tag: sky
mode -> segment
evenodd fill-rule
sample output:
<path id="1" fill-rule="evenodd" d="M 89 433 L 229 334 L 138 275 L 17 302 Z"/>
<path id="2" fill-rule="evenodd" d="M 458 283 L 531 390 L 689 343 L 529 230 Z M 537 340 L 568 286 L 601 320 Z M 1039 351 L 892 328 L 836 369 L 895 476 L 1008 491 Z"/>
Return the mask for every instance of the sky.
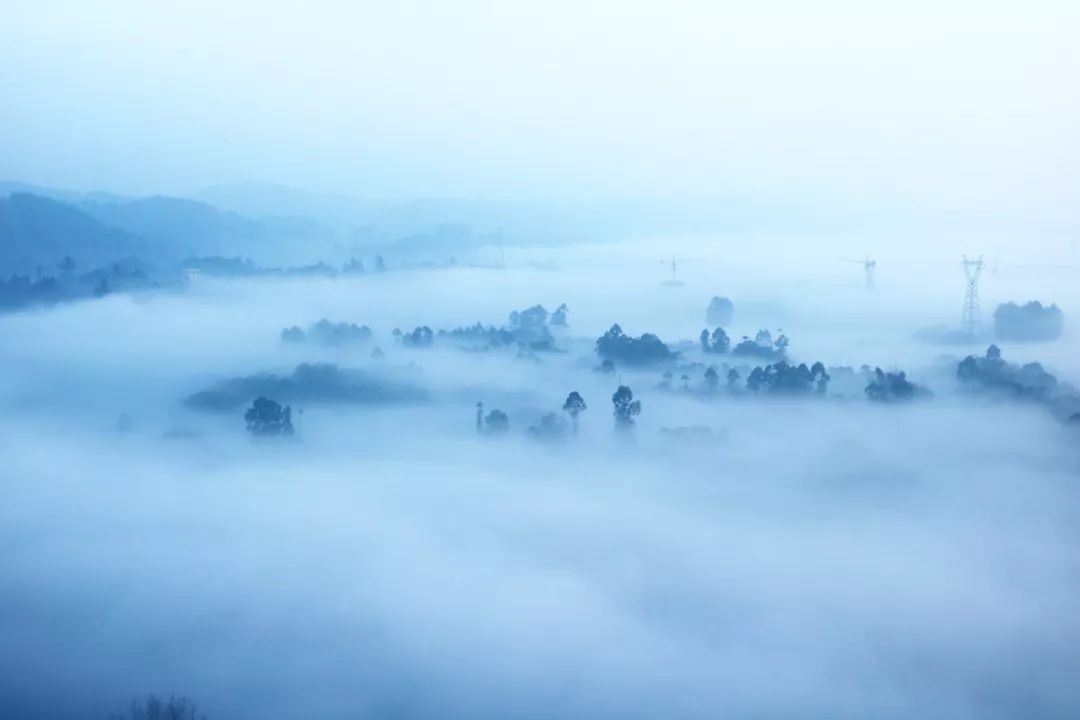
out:
<path id="1" fill-rule="evenodd" d="M 0 176 L 83 190 L 186 194 L 216 183 L 260 181 L 368 197 L 475 197 L 511 199 L 670 195 L 771 194 L 995 213 L 1028 214 L 1069 223 L 1080 192 L 1080 44 L 1080 6 L 1072 2 L 781 2 L 460 2 L 146 3 L 133 0 L 28 3 L 6 0 L 0 29 Z"/>

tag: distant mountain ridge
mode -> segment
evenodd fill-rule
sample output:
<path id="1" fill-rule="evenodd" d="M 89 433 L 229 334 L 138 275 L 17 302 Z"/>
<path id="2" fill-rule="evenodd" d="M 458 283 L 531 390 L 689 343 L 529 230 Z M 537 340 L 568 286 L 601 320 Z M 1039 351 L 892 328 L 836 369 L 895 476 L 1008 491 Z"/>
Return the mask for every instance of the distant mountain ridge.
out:
<path id="1" fill-rule="evenodd" d="M 305 262 L 333 252 L 335 233 L 329 228 L 308 217 L 264 217 L 257 220 L 195 200 L 162 196 L 135 199 L 108 193 L 82 193 L 44 188 L 11 181 L 0 183 L 0 274 L 35 272 L 39 267 L 52 268 L 68 255 L 81 266 L 99 265 L 134 256 L 153 263 L 173 263 L 191 255 L 243 255 L 268 264 Z"/>
<path id="2" fill-rule="evenodd" d="M 66 257 L 71 257 L 79 267 L 96 266 L 133 256 L 151 260 L 160 259 L 160 248 L 149 238 L 104 224 L 73 205 L 46 197 L 25 193 L 16 193 L 6 197 L 0 197 L 0 274 L 50 272 Z"/>

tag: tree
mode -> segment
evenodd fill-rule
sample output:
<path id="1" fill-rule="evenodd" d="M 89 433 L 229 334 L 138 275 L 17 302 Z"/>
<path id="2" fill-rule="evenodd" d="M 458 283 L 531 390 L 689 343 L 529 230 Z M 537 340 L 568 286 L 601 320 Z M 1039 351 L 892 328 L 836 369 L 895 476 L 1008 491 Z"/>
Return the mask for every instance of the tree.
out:
<path id="1" fill-rule="evenodd" d="M 613 412 L 616 422 L 616 427 L 626 429 L 634 424 L 634 417 L 640 414 L 641 410 L 641 404 L 639 400 L 635 400 L 631 389 L 627 386 L 620 386 L 612 396 Z"/>
<path id="2" fill-rule="evenodd" d="M 754 339 L 743 336 L 740 342 L 732 349 L 732 353 L 737 356 L 752 356 L 770 360 L 782 360 L 785 356 L 789 341 L 787 337 L 781 334 L 774 344 L 770 331 L 763 329 L 758 331 Z"/>
<path id="3" fill-rule="evenodd" d="M 551 325 L 564 327 L 568 325 L 567 320 L 568 308 L 566 304 L 562 302 L 552 314 L 550 320 Z"/>
<path id="4" fill-rule="evenodd" d="M 246 411 L 244 417 L 248 432 L 255 436 L 270 436 L 293 435 L 294 429 L 291 420 L 291 409 L 288 405 L 283 407 L 276 401 L 260 396 L 254 400 L 252 407 Z"/>
<path id="5" fill-rule="evenodd" d="M 343 267 L 343 274 L 361 274 L 365 272 L 364 262 L 354 257 Z"/>
<path id="6" fill-rule="evenodd" d="M 574 434 L 576 435 L 578 431 L 578 416 L 587 409 L 587 405 L 581 395 L 576 391 L 572 391 L 567 397 L 562 408 L 562 410 L 571 416 Z"/>
<path id="7" fill-rule="evenodd" d="M 704 376 L 706 386 L 708 389 L 713 390 L 718 386 L 719 380 L 719 376 L 715 366 L 709 366 L 706 370 Z"/>
<path id="8" fill-rule="evenodd" d="M 710 334 L 706 328 L 702 330 L 699 338 L 704 352 L 709 353 L 722 354 L 727 352 L 730 346 L 730 339 L 722 327 L 718 327 Z"/>
<path id="9" fill-rule="evenodd" d="M 503 434 L 509 431 L 509 418 L 505 413 L 497 409 L 492 409 L 484 419 L 485 431 L 490 434 Z"/>
<path id="10" fill-rule="evenodd" d="M 281 338 L 283 342 L 296 343 L 302 342 L 306 340 L 306 334 L 299 326 L 293 326 L 285 329 L 281 333 Z"/>
<path id="11" fill-rule="evenodd" d="M 802 363 L 796 366 L 781 361 L 764 367 L 756 367 L 747 378 L 746 387 L 753 392 L 774 395 L 806 395 L 815 391 L 819 394 L 825 394 L 829 377 L 820 361 L 811 368 Z"/>
<path id="12" fill-rule="evenodd" d="M 685 373 L 681 375 L 680 379 L 682 383 L 684 391 L 688 389 L 688 384 L 690 379 L 689 375 Z"/>
<path id="13" fill-rule="evenodd" d="M 566 432 L 566 420 L 561 416 L 555 413 L 550 412 L 543 415 L 537 425 L 529 426 L 528 433 L 536 439 L 546 441 L 558 441 L 564 439 Z"/>
<path id="14" fill-rule="evenodd" d="M 375 259 L 375 270 L 378 272 L 383 272 L 387 269 L 384 261 L 381 255 L 377 255 Z"/>
<path id="15" fill-rule="evenodd" d="M 1011 302 L 999 305 L 993 314 L 995 335 L 1001 340 L 1026 341 L 1050 341 L 1058 339 L 1062 334 L 1064 323 L 1064 315 L 1058 306 L 1053 304 L 1044 307 L 1040 301 L 1032 301 L 1022 305 Z"/>
<path id="16" fill-rule="evenodd" d="M 524 310 L 511 312 L 509 318 L 510 324 L 515 327 L 519 327 L 528 330 L 537 330 L 547 324 L 549 313 L 543 306 L 538 304 Z"/>
<path id="17" fill-rule="evenodd" d="M 816 361 L 810 368 L 812 382 L 815 382 L 816 390 L 819 394 L 825 394 L 830 378 L 822 362 Z"/>
<path id="18" fill-rule="evenodd" d="M 207 720 L 206 714 L 202 712 L 197 704 L 188 698 L 172 696 L 165 702 L 155 695 L 151 694 L 144 699 L 133 700 L 127 712 L 112 716 L 113 720 Z"/>
<path id="19" fill-rule="evenodd" d="M 655 335 L 646 333 L 637 338 L 625 335 L 618 324 L 613 324 L 609 330 L 596 341 L 596 351 L 601 357 L 619 361 L 631 365 L 645 365 L 672 359 L 676 355 Z"/>
<path id="20" fill-rule="evenodd" d="M 706 311 L 707 323 L 714 325 L 725 325 L 729 324 L 733 315 L 734 307 L 730 299 L 714 295 Z"/>
<path id="21" fill-rule="evenodd" d="M 478 433 L 482 432 L 483 428 L 483 402 L 479 400 L 476 404 L 476 429 Z"/>
<path id="22" fill-rule="evenodd" d="M 729 389 L 734 389 L 740 378 L 740 374 L 735 368 L 731 368 L 728 372 L 726 377 L 727 381 L 727 385 Z"/>
<path id="23" fill-rule="evenodd" d="M 882 371 L 879 366 L 874 372 L 874 377 L 864 390 L 870 400 L 878 402 L 891 402 L 908 400 L 914 398 L 918 390 L 917 386 L 906 379 L 905 371 L 900 371 L 896 373 Z"/>
<path id="24" fill-rule="evenodd" d="M 70 255 L 67 255 L 58 263 L 58 267 L 64 276 L 72 273 L 76 265 L 74 260 Z"/>
<path id="25" fill-rule="evenodd" d="M 402 335 L 402 340 L 403 344 L 413 347 L 430 347 L 433 342 L 433 332 L 429 326 L 422 326 L 414 329 L 413 332 Z"/>

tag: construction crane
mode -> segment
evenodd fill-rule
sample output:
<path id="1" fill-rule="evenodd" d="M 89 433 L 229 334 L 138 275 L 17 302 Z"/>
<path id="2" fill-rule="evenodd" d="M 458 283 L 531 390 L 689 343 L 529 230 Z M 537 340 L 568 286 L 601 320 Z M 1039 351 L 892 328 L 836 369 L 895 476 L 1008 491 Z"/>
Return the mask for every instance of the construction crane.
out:
<path id="1" fill-rule="evenodd" d="M 864 266 L 865 280 L 865 286 L 868 291 L 874 289 L 874 273 L 876 266 L 876 261 L 867 257 L 863 260 L 859 260 L 848 258 L 837 258 L 843 262 L 856 263 Z"/>
<path id="2" fill-rule="evenodd" d="M 967 284 L 962 314 L 961 324 L 969 337 L 974 337 L 981 322 L 978 291 L 978 283 L 983 267 L 983 259 L 981 255 L 975 260 L 969 260 L 964 254 L 962 264 Z"/>

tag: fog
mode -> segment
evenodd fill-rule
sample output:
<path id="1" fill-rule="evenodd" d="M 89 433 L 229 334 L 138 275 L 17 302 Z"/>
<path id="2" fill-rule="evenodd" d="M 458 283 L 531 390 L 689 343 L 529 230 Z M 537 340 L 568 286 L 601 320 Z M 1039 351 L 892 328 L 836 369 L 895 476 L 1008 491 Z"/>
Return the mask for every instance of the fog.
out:
<path id="1" fill-rule="evenodd" d="M 0 632 L 0 720 L 186 720 L 678 718 L 1026 719 L 1080 717 L 1080 442 L 1080 141 L 1080 5 L 1069 0 L 658 2 L 266 2 L 0 1 Z"/>
<path id="2" fill-rule="evenodd" d="M 104 718 L 145 693 L 190 695 L 214 718 L 405 717 L 1068 717 L 1080 712 L 1077 535 L 1077 430 L 1036 404 L 961 390 L 955 361 L 986 346 L 931 346 L 911 338 L 924 325 L 957 323 L 965 286 L 955 259 L 916 257 L 882 267 L 869 294 L 858 265 L 840 263 L 819 243 L 796 262 L 774 263 L 768 248 L 736 237 L 541 248 L 505 247 L 505 266 L 402 270 L 315 279 L 193 277 L 183 290 L 125 294 L 0 315 L 0 493 L 0 716 L 30 718 Z M 731 337 L 782 327 L 796 361 L 903 368 L 934 396 L 899 404 L 870 403 L 859 387 L 820 399 L 710 395 L 659 388 L 661 369 L 617 366 L 615 376 L 599 373 L 594 341 L 616 321 L 632 336 L 654 331 L 687 362 L 705 362 L 696 339 L 715 293 L 734 299 Z M 229 378 L 267 372 L 287 375 L 302 362 L 331 362 L 421 390 L 419 399 L 384 403 L 294 402 L 295 437 L 250 439 L 242 410 L 210 411 L 185 404 L 185 398 Z M 510 347 L 463 353 L 462 343 L 438 336 L 432 348 L 408 348 L 391 331 L 504 323 L 511 310 L 569 305 L 569 328 L 551 328 L 561 353 L 523 353 Z M 1080 299 L 1069 272 L 1000 270 L 981 285 L 985 309 L 1009 298 L 1053 298 L 1070 318 Z M 1063 383 L 1080 377 L 1080 339 L 1069 325 L 1057 343 L 999 344 L 1007 360 L 1043 362 Z M 281 329 L 325 318 L 369 325 L 374 337 L 357 347 L 283 343 Z M 545 412 L 558 412 L 571 389 L 587 399 L 577 435 L 546 443 L 527 431 Z M 643 409 L 630 430 L 616 429 L 609 399 L 619 384 L 631 386 Z M 509 433 L 476 433 L 476 401 L 508 413 Z M 671 249 L 679 250 L 678 285 L 669 285 Z M 710 428 L 707 438 L 673 429 Z"/>

